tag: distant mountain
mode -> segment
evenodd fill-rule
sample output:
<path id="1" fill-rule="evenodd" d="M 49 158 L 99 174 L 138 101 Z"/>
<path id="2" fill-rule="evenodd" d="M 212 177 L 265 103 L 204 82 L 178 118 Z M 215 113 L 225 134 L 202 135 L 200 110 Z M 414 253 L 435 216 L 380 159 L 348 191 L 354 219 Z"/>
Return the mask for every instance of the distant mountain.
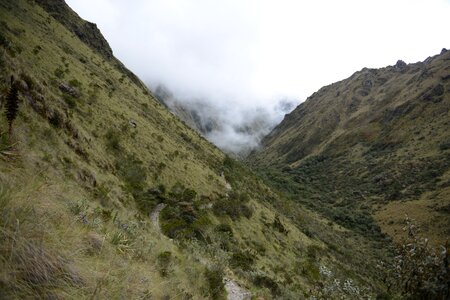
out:
<path id="1" fill-rule="evenodd" d="M 163 85 L 159 85 L 153 90 L 153 95 L 174 114 L 187 124 L 190 127 L 204 136 L 206 136 L 214 130 L 222 130 L 217 120 L 218 116 L 217 117 L 218 112 L 203 100 L 199 99 L 194 99 L 183 102 L 176 98 L 170 90 Z"/>
<path id="2" fill-rule="evenodd" d="M 280 100 L 272 110 L 263 108 L 259 108 L 248 112 L 243 120 L 237 121 L 240 116 L 234 117 L 229 115 L 227 111 L 215 105 L 210 101 L 203 99 L 178 99 L 165 85 L 157 85 L 153 92 L 154 96 L 175 115 L 183 121 L 190 127 L 198 132 L 210 141 L 229 154 L 238 157 L 245 157 L 254 149 L 259 146 L 261 140 L 275 126 L 277 121 L 272 114 L 276 114 L 281 116 L 291 111 L 295 107 L 294 101 L 287 99 Z"/>
<path id="3" fill-rule="evenodd" d="M 334 220 L 350 228 L 360 227 L 368 231 L 377 223 L 395 238 L 401 235 L 402 220 L 407 214 L 421 222 L 434 242 L 441 242 L 450 236 L 450 51 L 443 49 L 441 53 L 422 62 L 410 64 L 399 61 L 394 65 L 379 69 L 363 69 L 346 79 L 321 88 L 293 111 L 262 140 L 262 146 L 249 157 L 249 163 L 264 173 L 269 179 L 296 199 L 323 213 Z"/>

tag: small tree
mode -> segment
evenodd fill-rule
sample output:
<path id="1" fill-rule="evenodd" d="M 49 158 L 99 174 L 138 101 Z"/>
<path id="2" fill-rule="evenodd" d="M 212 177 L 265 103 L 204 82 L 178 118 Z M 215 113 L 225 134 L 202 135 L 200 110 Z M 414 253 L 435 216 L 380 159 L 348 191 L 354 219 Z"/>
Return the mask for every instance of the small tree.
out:
<path id="1" fill-rule="evenodd" d="M 12 126 L 13 122 L 17 116 L 18 108 L 18 85 L 14 78 L 14 76 L 11 76 L 11 85 L 8 91 L 6 98 L 6 103 L 5 105 L 6 109 L 5 114 L 8 122 L 9 128 L 9 134 L 11 137 L 12 131 Z"/>

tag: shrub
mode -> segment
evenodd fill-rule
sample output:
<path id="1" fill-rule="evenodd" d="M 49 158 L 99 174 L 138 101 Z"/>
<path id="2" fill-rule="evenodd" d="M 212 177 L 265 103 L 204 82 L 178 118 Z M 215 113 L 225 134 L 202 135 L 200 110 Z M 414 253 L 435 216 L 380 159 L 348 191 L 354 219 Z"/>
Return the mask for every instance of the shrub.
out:
<path id="1" fill-rule="evenodd" d="M 68 94 L 64 94 L 63 97 L 63 99 L 70 109 L 72 109 L 76 108 L 77 104 L 77 103 L 74 97 Z"/>
<path id="2" fill-rule="evenodd" d="M 184 202 L 178 204 L 172 204 L 166 207 L 160 214 L 161 228 L 164 234 L 172 238 L 185 239 L 190 239 L 194 238 L 201 241 L 205 240 L 204 230 L 211 224 L 211 222 L 206 214 L 195 209 L 195 207 L 188 203 Z"/>
<path id="3" fill-rule="evenodd" d="M 118 159 L 116 163 L 116 166 L 119 171 L 119 173 L 125 182 L 127 190 L 133 194 L 133 196 L 139 194 L 143 190 L 145 182 L 147 175 L 146 169 L 142 166 L 142 162 L 134 156 L 130 155 L 126 155 Z"/>
<path id="4" fill-rule="evenodd" d="M 224 234 L 231 237 L 233 236 L 233 232 L 231 226 L 227 224 L 220 224 L 216 226 L 214 230 L 215 232 Z"/>
<path id="5" fill-rule="evenodd" d="M 240 268 L 243 270 L 250 270 L 254 262 L 254 254 L 247 250 L 243 251 L 237 250 L 232 255 L 230 259 L 230 266 L 234 268 Z"/>
<path id="6" fill-rule="evenodd" d="M 159 272 L 162 277 L 166 277 L 169 273 L 169 269 L 172 259 L 172 253 L 169 251 L 166 251 L 159 253 L 157 257 L 157 265 Z"/>
<path id="7" fill-rule="evenodd" d="M 151 213 L 158 203 L 162 203 L 167 200 L 165 194 L 165 189 L 164 185 L 161 185 L 157 188 L 152 188 L 145 190 L 139 191 L 134 191 L 133 196 L 136 202 L 139 209 L 147 215 Z"/>
<path id="8" fill-rule="evenodd" d="M 59 67 L 54 70 L 54 74 L 57 78 L 61 79 L 64 78 L 64 74 L 65 76 L 64 72 L 65 72 L 63 68 Z"/>
<path id="9" fill-rule="evenodd" d="M 183 197 L 182 195 L 183 201 L 188 201 L 186 202 L 192 201 L 196 198 L 197 194 L 197 192 L 196 191 L 192 189 L 186 188 L 183 192 Z"/>
<path id="10" fill-rule="evenodd" d="M 214 267 L 208 268 L 206 269 L 204 274 L 208 285 L 208 290 L 210 295 L 212 299 L 221 299 L 224 291 L 224 287 L 223 278 L 224 274 L 223 269 L 217 266 L 212 266 Z"/>
<path id="11" fill-rule="evenodd" d="M 177 219 L 164 220 L 161 225 L 161 229 L 163 233 L 167 236 L 171 238 L 182 238 L 180 237 L 187 234 L 186 229 L 188 225 L 184 220 L 176 218 Z"/>
<path id="12" fill-rule="evenodd" d="M 248 195 L 244 193 L 231 192 L 228 199 L 223 199 L 218 201 L 214 203 L 213 207 L 213 211 L 215 215 L 220 216 L 227 215 L 233 220 L 238 220 L 242 216 L 249 218 L 253 215 L 253 211 L 247 203 L 249 199 Z"/>
<path id="13" fill-rule="evenodd" d="M 38 45 L 34 47 L 32 51 L 34 55 L 37 55 L 42 49 L 43 48 L 39 45 Z"/>
<path id="14" fill-rule="evenodd" d="M 69 85 L 73 87 L 79 88 L 82 85 L 81 82 L 75 79 L 73 79 L 69 81 Z"/>
<path id="15" fill-rule="evenodd" d="M 257 286 L 262 287 L 264 287 L 270 290 L 273 295 L 276 296 L 280 294 L 280 289 L 277 283 L 271 278 L 266 275 L 261 274 L 257 274 L 253 279 L 253 283 Z"/>
<path id="16" fill-rule="evenodd" d="M 320 272 L 319 268 L 316 264 L 311 261 L 308 260 L 308 261 L 303 262 L 301 266 L 302 268 L 301 270 L 303 275 L 307 277 L 310 280 L 314 282 L 318 281 L 320 278 Z"/>
<path id="17" fill-rule="evenodd" d="M 286 229 L 282 223 L 279 218 L 279 216 L 275 216 L 274 220 L 272 224 L 272 227 L 281 233 L 285 234 L 286 235 L 288 234 L 288 230 Z"/>
<path id="18" fill-rule="evenodd" d="M 411 219 L 407 218 L 404 230 L 408 232 L 408 237 L 405 243 L 398 248 L 398 254 L 395 259 L 395 263 L 390 271 L 390 276 L 388 280 L 390 287 L 395 286 L 406 299 L 448 299 L 450 295 L 449 285 L 450 279 L 450 259 L 449 254 L 450 248 L 448 242 L 439 251 L 431 248 L 428 243 L 428 239 L 417 236 L 420 229 Z"/>
<path id="19" fill-rule="evenodd" d="M 109 129 L 105 135 L 105 137 L 107 140 L 106 145 L 108 149 L 113 151 L 117 151 L 121 150 L 120 140 L 120 136 L 118 132 L 116 130 L 110 129 Z"/>
<path id="20" fill-rule="evenodd" d="M 448 143 L 441 143 L 439 146 L 440 150 L 442 151 L 449 150 L 450 148 L 450 142 L 446 142 Z"/>

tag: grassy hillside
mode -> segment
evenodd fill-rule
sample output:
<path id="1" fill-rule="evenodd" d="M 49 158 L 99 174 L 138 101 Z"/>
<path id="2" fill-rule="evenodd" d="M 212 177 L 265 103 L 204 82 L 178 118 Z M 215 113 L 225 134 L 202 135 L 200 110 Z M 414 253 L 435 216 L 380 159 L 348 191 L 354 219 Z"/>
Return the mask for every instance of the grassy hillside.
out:
<path id="1" fill-rule="evenodd" d="M 229 158 L 167 111 L 128 69 L 113 57 L 111 50 L 94 24 L 82 20 L 61 1 L 0 1 L 0 81 L 2 114 L 0 120 L 0 298 L 111 299 L 224 299 L 231 282 L 249 291 L 256 298 L 300 299 L 310 297 L 359 298 L 383 293 L 386 288 L 382 281 L 383 273 L 376 270 L 376 261 L 387 258 L 385 250 L 373 251 L 386 243 L 370 241 L 287 200 L 269 188 L 245 167 Z M 5 111 L 10 99 L 10 75 L 18 91 L 19 109 L 10 135 Z"/>
<path id="2" fill-rule="evenodd" d="M 311 96 L 291 113 L 264 139 L 262 147 L 249 158 L 250 164 L 264 173 L 267 179 L 294 199 L 305 204 L 347 228 L 377 237 L 381 234 L 379 227 L 398 241 L 402 240 L 405 215 L 409 215 L 421 224 L 425 235 L 429 237 L 435 245 L 443 245 L 450 236 L 450 146 L 450 52 L 444 49 L 440 54 L 414 64 L 406 64 L 399 60 L 396 65 L 380 69 L 363 69 L 346 79 L 322 88 Z"/>

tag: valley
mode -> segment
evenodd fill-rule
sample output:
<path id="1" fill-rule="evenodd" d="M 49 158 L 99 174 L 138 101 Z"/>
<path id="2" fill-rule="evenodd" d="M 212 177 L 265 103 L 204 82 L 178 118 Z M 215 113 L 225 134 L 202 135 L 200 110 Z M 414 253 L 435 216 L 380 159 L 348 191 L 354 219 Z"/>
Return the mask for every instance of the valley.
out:
<path id="1" fill-rule="evenodd" d="M 424 261 L 406 260 L 405 267 L 397 268 L 398 246 L 404 245 L 405 214 L 416 220 L 433 247 L 443 245 L 449 236 L 450 166 L 450 95 L 449 91 L 450 51 L 445 51 L 422 62 L 408 65 L 401 62 L 382 69 L 363 69 L 349 78 L 320 89 L 286 116 L 273 130 L 264 119 L 251 121 L 242 131 L 256 140 L 241 152 L 228 154 L 205 138 L 209 129 L 221 126 L 204 117 L 200 120 L 185 107 L 168 106 L 169 91 L 152 91 L 118 59 L 96 25 L 82 19 L 62 0 L 0 1 L 0 299 L 392 299 L 410 299 L 418 296 L 437 297 L 448 295 L 448 248 L 436 255 L 413 287 L 402 288 L 404 281 L 410 279 L 410 268 Z"/>

